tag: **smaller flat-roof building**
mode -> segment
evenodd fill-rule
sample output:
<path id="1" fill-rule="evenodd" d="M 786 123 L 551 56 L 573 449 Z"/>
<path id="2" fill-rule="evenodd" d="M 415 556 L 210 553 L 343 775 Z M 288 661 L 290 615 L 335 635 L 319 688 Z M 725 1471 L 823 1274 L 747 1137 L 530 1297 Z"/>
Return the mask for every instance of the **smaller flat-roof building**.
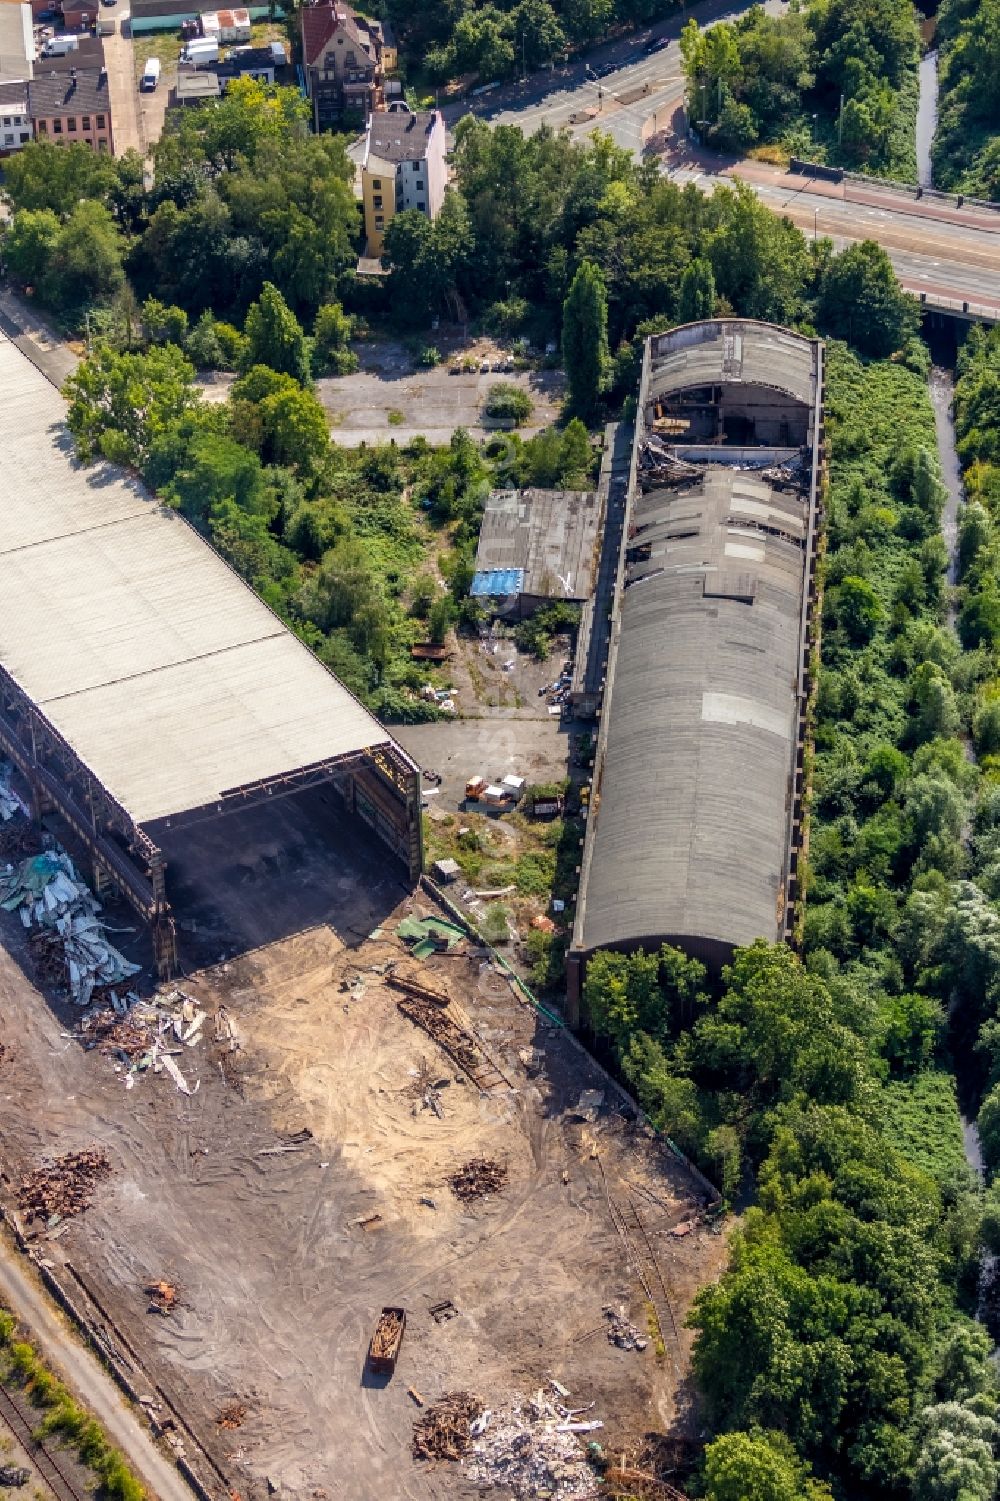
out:
<path id="1" fill-rule="evenodd" d="M 475 597 L 504 600 L 503 611 L 521 618 L 548 600 L 585 601 L 592 592 L 599 555 L 602 520 L 597 492 L 534 489 L 520 490 L 507 489 L 491 492 L 484 512 L 470 593 Z"/>

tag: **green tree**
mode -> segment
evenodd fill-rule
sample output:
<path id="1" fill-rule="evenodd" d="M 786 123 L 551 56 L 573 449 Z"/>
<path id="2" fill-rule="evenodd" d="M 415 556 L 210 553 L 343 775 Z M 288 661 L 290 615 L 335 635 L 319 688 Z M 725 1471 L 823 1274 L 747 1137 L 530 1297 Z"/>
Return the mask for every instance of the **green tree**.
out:
<path id="1" fill-rule="evenodd" d="M 314 325 L 314 349 L 313 358 L 319 374 L 347 375 L 358 368 L 358 358 L 348 346 L 354 331 L 354 321 L 343 309 L 340 303 L 329 303 L 319 308 Z"/>
<path id="2" fill-rule="evenodd" d="M 14 281 L 24 286 L 34 286 L 40 283 L 49 265 L 60 230 L 60 218 L 50 209 L 21 209 L 12 218 L 3 237 L 2 246 L 2 257 L 5 268 Z"/>
<path id="3" fill-rule="evenodd" d="M 197 525 L 205 528 L 211 515 L 226 501 L 233 501 L 246 512 L 263 513 L 266 507 L 266 495 L 263 472 L 258 457 L 241 444 L 222 434 L 203 432 L 194 434 L 183 450 L 183 456 L 165 488 L 166 497 Z"/>
<path id="4" fill-rule="evenodd" d="M 261 365 L 290 376 L 305 387 L 311 382 L 306 341 L 302 327 L 273 283 L 266 282 L 258 302 L 249 308 L 244 329 L 248 342 L 244 363 L 245 370 Z"/>
<path id="5" fill-rule="evenodd" d="M 108 298 L 122 289 L 124 282 L 121 236 L 110 213 L 102 204 L 84 199 L 72 211 L 62 225 L 52 245 L 47 267 L 42 276 L 39 290 L 44 301 L 74 323 L 78 323 L 87 306 L 100 299 Z"/>
<path id="6" fill-rule="evenodd" d="M 596 953 L 588 963 L 584 985 L 584 1000 L 587 1018 L 594 1031 L 624 1048 L 634 1034 L 640 1031 L 654 1036 L 663 1032 L 669 1020 L 665 999 L 659 987 L 659 957 L 640 951 L 633 956 L 607 951 Z"/>
<path id="7" fill-rule="evenodd" d="M 4 164 L 3 193 L 15 212 L 22 210 L 48 210 L 60 217 L 67 217 L 83 199 L 102 200 L 117 181 L 119 168 L 114 158 L 95 151 L 83 142 L 61 143 L 36 139 L 6 159 Z"/>
<path id="8" fill-rule="evenodd" d="M 705 1475 L 707 1501 L 829 1501 L 831 1494 L 827 1486 L 811 1478 L 810 1467 L 801 1460 L 786 1436 L 776 1432 L 765 1433 L 758 1430 L 751 1433 L 733 1433 L 724 1435 L 708 1445 L 705 1451 Z"/>
<path id="9" fill-rule="evenodd" d="M 994 1449 L 1000 1434 L 996 1418 L 976 1410 L 971 1404 L 948 1402 L 925 1408 L 923 1415 L 923 1435 L 914 1475 L 913 1495 L 916 1501 L 992 1501 L 1000 1475 L 1000 1469 L 994 1457 Z"/>
<path id="10" fill-rule="evenodd" d="M 981 1148 L 984 1161 L 991 1174 L 1000 1169 L 1000 1085 L 996 1085 L 987 1094 L 981 1104 L 977 1119 Z"/>
<path id="11" fill-rule="evenodd" d="M 520 0 L 511 17 L 514 35 L 518 44 L 518 54 L 527 69 L 536 69 L 551 62 L 565 49 L 567 40 L 556 13 L 548 0 Z"/>
<path id="12" fill-rule="evenodd" d="M 447 270 L 437 253 L 437 246 L 434 226 L 426 215 L 417 210 L 406 210 L 393 216 L 386 233 L 382 261 L 389 266 L 389 294 L 395 317 L 404 324 L 423 325 L 441 308 L 448 280 Z"/>
<path id="13" fill-rule="evenodd" d="M 167 342 L 183 346 L 187 337 L 188 320 L 186 312 L 181 308 L 173 306 L 168 307 L 154 298 L 147 298 L 141 309 L 142 322 L 149 340 L 154 343 L 163 343 Z"/>
<path id="14" fill-rule="evenodd" d="M 106 346 L 99 346 L 68 379 L 63 391 L 70 404 L 67 419 L 82 461 L 89 464 L 99 455 L 141 469 L 153 445 L 168 427 L 195 404 L 194 369 L 175 346 L 168 345 L 140 354 L 118 354 Z"/>
<path id="15" fill-rule="evenodd" d="M 837 618 L 853 642 L 862 643 L 871 639 L 884 617 L 884 610 L 876 590 L 867 580 L 856 576 L 846 576 L 835 590 L 833 602 Z"/>
<path id="16" fill-rule="evenodd" d="M 703 258 L 694 258 L 686 269 L 681 280 L 678 310 L 678 321 L 682 324 L 711 318 L 714 312 L 716 297 L 715 281 L 711 263 Z"/>
<path id="17" fill-rule="evenodd" d="M 919 311 L 916 299 L 901 289 L 887 253 L 876 241 L 867 240 L 847 247 L 829 262 L 821 285 L 818 310 L 821 322 L 832 335 L 846 339 L 863 352 L 878 358 L 886 357 L 902 347 L 919 329 Z"/>
<path id="18" fill-rule="evenodd" d="M 604 386 L 609 362 L 607 294 L 602 274 L 593 262 L 583 261 L 576 273 L 563 307 L 562 351 L 571 407 L 583 418 L 589 417 L 594 411 Z"/>

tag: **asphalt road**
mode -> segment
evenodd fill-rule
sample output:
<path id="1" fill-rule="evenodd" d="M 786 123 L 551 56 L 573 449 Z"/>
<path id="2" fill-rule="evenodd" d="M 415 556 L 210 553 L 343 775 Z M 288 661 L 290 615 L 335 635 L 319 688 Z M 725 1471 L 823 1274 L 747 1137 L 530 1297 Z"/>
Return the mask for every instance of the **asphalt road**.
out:
<path id="1" fill-rule="evenodd" d="M 529 135 L 545 124 L 583 139 L 598 128 L 639 160 L 651 148 L 662 158 L 664 171 L 676 182 L 692 181 L 707 191 L 737 175 L 748 183 L 768 206 L 787 215 L 805 231 L 832 238 L 836 246 L 875 237 L 887 250 L 902 286 L 934 303 L 969 303 L 971 311 L 1000 319 L 1000 211 L 959 209 L 953 201 L 922 199 L 873 184 L 827 184 L 750 162 L 733 163 L 693 148 L 686 137 L 679 35 L 686 12 L 669 23 L 592 56 L 592 69 L 612 61 L 618 66 L 596 82 L 582 62 L 485 95 L 471 104 L 474 112 L 496 124 L 517 124 Z M 702 24 L 739 15 L 748 6 L 727 0 L 711 0 L 689 11 Z M 653 36 L 666 38 L 666 45 L 651 54 L 642 50 Z M 782 0 L 769 0 L 765 8 L 774 14 L 784 11 Z M 470 108 L 468 104 L 451 109 L 451 120 Z"/>

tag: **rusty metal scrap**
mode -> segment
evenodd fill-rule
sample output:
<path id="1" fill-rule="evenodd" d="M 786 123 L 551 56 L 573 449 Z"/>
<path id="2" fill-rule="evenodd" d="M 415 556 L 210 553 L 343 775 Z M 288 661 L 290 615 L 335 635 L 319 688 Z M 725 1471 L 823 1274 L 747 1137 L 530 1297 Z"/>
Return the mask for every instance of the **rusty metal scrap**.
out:
<path id="1" fill-rule="evenodd" d="M 40 1219 L 51 1221 L 56 1218 L 70 1218 L 88 1208 L 96 1185 L 111 1173 L 111 1164 L 104 1152 L 95 1147 L 47 1161 L 22 1179 L 18 1192 L 19 1207 L 27 1220 Z"/>
<path id="2" fill-rule="evenodd" d="M 403 1319 L 396 1309 L 387 1309 L 382 1312 L 371 1341 L 371 1356 L 375 1359 L 391 1359 L 396 1352 L 402 1336 Z"/>
<path id="3" fill-rule="evenodd" d="M 445 1396 L 431 1406 L 414 1424 L 412 1445 L 413 1457 L 420 1459 L 443 1459 L 457 1461 L 469 1453 L 471 1441 L 470 1427 L 483 1411 L 483 1405 L 479 1399 L 465 1392 L 457 1392 Z"/>
<path id="4" fill-rule="evenodd" d="M 241 1428 L 246 1418 L 247 1412 L 246 1405 L 237 1400 L 233 1399 L 224 1404 L 215 1419 L 218 1427 L 228 1430 L 235 1430 Z"/>
<path id="5" fill-rule="evenodd" d="M 456 1022 L 437 1002 L 431 1002 L 412 995 L 397 1001 L 399 1011 L 428 1033 L 480 1089 L 484 1091 L 504 1085 L 509 1085 L 509 1081 L 487 1055 L 476 1039 Z"/>
<path id="6" fill-rule="evenodd" d="M 440 1007 L 448 1007 L 450 999 L 448 995 L 419 981 L 397 971 L 391 971 L 386 974 L 384 982 L 387 986 L 423 1000 Z"/>
<path id="7" fill-rule="evenodd" d="M 148 1311 L 158 1313 L 164 1316 L 168 1315 L 177 1304 L 178 1296 L 178 1289 L 175 1284 L 162 1280 L 156 1280 L 145 1284 L 144 1291 L 149 1299 Z"/>
<path id="8" fill-rule="evenodd" d="M 472 1158 L 455 1172 L 448 1180 L 454 1194 L 464 1201 L 470 1201 L 498 1191 L 505 1187 L 508 1180 L 508 1171 L 506 1165 L 485 1157 Z"/>

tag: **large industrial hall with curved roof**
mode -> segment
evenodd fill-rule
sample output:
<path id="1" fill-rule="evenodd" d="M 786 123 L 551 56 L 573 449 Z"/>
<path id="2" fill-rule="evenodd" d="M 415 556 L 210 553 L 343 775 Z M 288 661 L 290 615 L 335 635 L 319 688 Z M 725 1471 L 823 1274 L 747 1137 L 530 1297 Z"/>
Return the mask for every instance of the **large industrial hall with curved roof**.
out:
<path id="1" fill-rule="evenodd" d="M 638 405 L 627 511 L 613 607 L 613 622 L 568 977 L 571 1012 L 578 1004 L 587 957 L 599 948 L 649 949 L 668 941 L 717 969 L 743 943 L 788 936 L 797 892 L 804 720 L 816 554 L 818 495 L 822 442 L 823 358 L 822 343 L 774 326 L 742 320 L 711 320 L 647 339 Z"/>

